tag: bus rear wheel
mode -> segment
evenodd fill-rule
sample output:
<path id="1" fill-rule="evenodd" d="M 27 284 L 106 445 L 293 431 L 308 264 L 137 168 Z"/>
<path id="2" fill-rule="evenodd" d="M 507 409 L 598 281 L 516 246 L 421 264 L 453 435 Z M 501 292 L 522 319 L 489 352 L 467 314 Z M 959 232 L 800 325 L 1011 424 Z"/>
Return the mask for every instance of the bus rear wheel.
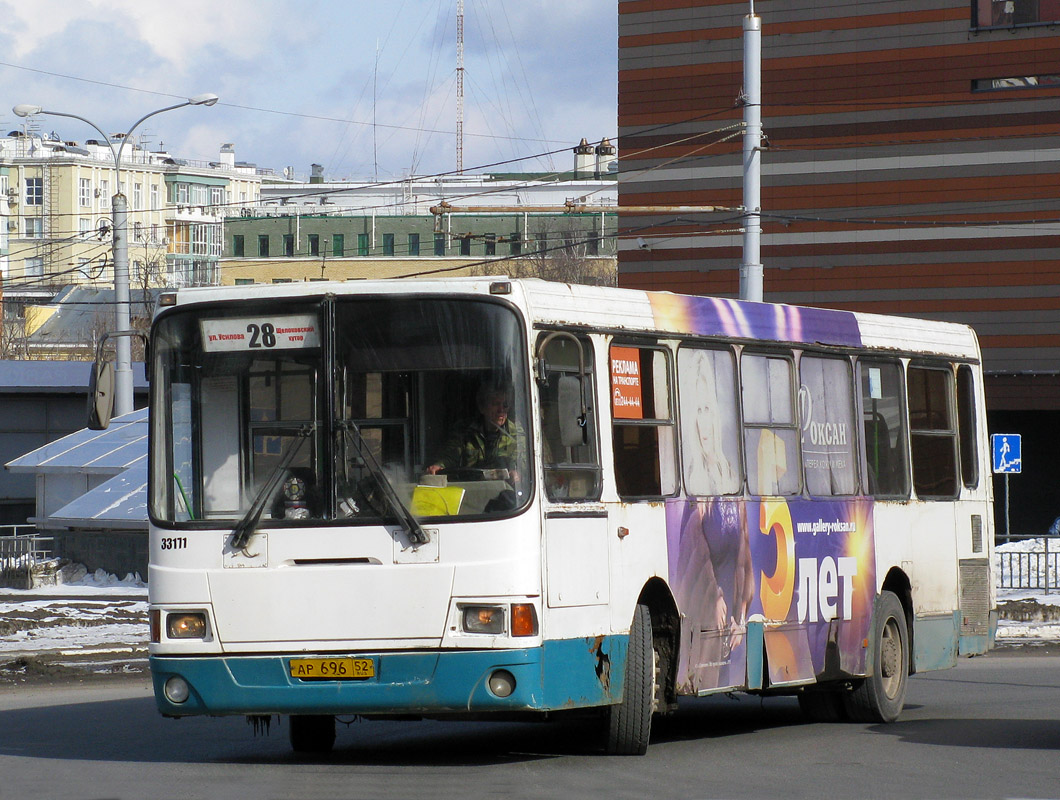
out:
<path id="1" fill-rule="evenodd" d="M 897 596 L 890 591 L 882 591 L 878 599 L 875 610 L 873 626 L 873 662 L 870 673 L 860 685 L 845 695 L 845 705 L 850 718 L 855 721 L 868 722 L 893 722 L 899 717 L 904 705 L 910 662 L 909 639 L 905 611 Z"/>
<path id="2" fill-rule="evenodd" d="M 644 755 L 648 746 L 652 717 L 656 701 L 656 662 L 650 613 L 647 605 L 637 605 L 630 632 L 627 656 L 623 698 L 621 702 L 608 707 L 605 751 L 612 755 Z"/>
<path id="3" fill-rule="evenodd" d="M 289 719 L 289 736 L 291 747 L 295 752 L 304 753 L 326 753 L 332 749 L 336 737 L 334 716 L 328 715 L 291 715 Z"/>

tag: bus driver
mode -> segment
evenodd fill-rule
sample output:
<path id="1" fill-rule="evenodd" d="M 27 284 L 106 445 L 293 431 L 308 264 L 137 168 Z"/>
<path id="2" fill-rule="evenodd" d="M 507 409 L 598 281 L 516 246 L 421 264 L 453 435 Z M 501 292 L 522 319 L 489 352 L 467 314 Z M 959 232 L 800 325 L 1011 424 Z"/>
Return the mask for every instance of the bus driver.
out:
<path id="1" fill-rule="evenodd" d="M 425 470 L 432 475 L 447 469 L 471 468 L 486 470 L 507 469 L 510 482 L 516 486 L 519 482 L 518 462 L 526 455 L 526 436 L 523 427 L 509 416 L 512 395 L 511 388 L 488 380 L 481 383 L 476 394 L 477 416 L 460 422 L 452 429 L 439 457 Z"/>

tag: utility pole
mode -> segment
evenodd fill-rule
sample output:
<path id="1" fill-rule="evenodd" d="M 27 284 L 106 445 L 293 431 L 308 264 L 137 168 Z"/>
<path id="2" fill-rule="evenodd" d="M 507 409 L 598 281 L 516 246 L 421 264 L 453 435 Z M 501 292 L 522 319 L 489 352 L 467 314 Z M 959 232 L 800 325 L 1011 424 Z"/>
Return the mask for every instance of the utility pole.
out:
<path id="1" fill-rule="evenodd" d="M 744 40 L 744 82 L 742 98 L 744 105 L 743 166 L 743 202 L 744 206 L 743 261 L 740 271 L 740 300 L 763 301 L 763 267 L 760 254 L 761 224 L 761 150 L 762 136 L 761 113 L 761 18 L 755 14 L 752 0 L 750 12 L 743 20 Z"/>

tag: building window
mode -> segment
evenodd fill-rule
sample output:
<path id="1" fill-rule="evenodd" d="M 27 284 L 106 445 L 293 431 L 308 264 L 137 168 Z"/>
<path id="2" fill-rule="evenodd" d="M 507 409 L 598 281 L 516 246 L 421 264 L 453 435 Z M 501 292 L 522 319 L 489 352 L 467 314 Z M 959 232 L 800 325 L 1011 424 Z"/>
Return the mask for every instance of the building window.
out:
<path id="1" fill-rule="evenodd" d="M 150 207 L 152 211 L 158 211 L 160 207 L 159 200 L 160 194 L 158 185 L 150 185 Z"/>
<path id="2" fill-rule="evenodd" d="M 410 233 L 408 236 L 408 255 L 412 257 L 418 257 L 420 254 L 420 235 L 417 233 Z"/>
<path id="3" fill-rule="evenodd" d="M 358 236 L 358 256 L 369 256 L 369 235 L 366 233 L 360 233 Z"/>
<path id="4" fill-rule="evenodd" d="M 543 254 L 547 252 L 548 248 L 548 232 L 540 232 L 536 234 L 537 252 Z"/>
<path id="5" fill-rule="evenodd" d="M 972 92 L 1045 88 L 1060 89 L 1060 74 L 1034 76 L 976 79 L 972 81 Z"/>
<path id="6" fill-rule="evenodd" d="M 495 233 L 486 233 L 484 239 L 485 256 L 496 256 L 496 245 L 497 237 Z"/>
<path id="7" fill-rule="evenodd" d="M 1060 7 L 1056 3 L 1037 0 L 972 0 L 973 27 L 979 28 L 1000 27 L 1013 27 L 1023 25 L 1048 24 L 1060 21 Z"/>
<path id="8" fill-rule="evenodd" d="M 235 234 L 237 235 L 233 235 L 232 244 L 232 254 L 236 257 L 243 257 L 245 253 L 245 239 L 244 235 Z"/>
<path id="9" fill-rule="evenodd" d="M 25 181 L 25 204 L 36 206 L 43 205 L 43 178 L 27 178 Z"/>
<path id="10" fill-rule="evenodd" d="M 258 235 L 258 257 L 270 257 L 269 237 L 268 235 Z"/>
<path id="11" fill-rule="evenodd" d="M 25 238 L 41 238 L 43 235 L 43 219 L 39 217 L 26 217 L 24 226 L 25 228 Z"/>
<path id="12" fill-rule="evenodd" d="M 460 238 L 460 256 L 471 256 L 471 248 L 472 236 L 468 234 Z"/>
<path id="13" fill-rule="evenodd" d="M 384 233 L 382 236 L 383 252 L 384 256 L 395 256 L 395 237 L 393 233 Z"/>
<path id="14" fill-rule="evenodd" d="M 522 254 L 522 239 L 519 230 L 511 233 L 509 240 L 510 255 L 518 256 Z"/>
<path id="15" fill-rule="evenodd" d="M 210 204 L 213 206 L 221 206 L 225 204 L 225 191 L 224 187 L 210 187 Z"/>
<path id="16" fill-rule="evenodd" d="M 92 194 L 91 179 L 87 178 L 79 178 L 79 205 L 82 207 L 91 207 L 92 201 Z"/>
<path id="17" fill-rule="evenodd" d="M 142 223 L 136 220 L 133 224 L 133 235 L 132 240 L 135 242 L 143 242 L 144 238 L 142 228 Z"/>
<path id="18" fill-rule="evenodd" d="M 314 256 L 320 256 L 320 242 L 318 234 L 308 234 L 308 241 L 309 255 Z"/>
<path id="19" fill-rule="evenodd" d="M 341 257 L 344 255 L 344 234 L 333 234 L 332 239 L 332 256 Z"/>
<path id="20" fill-rule="evenodd" d="M 106 211 L 110 202 L 109 180 L 101 180 L 99 184 L 99 199 L 98 208 L 102 211 Z"/>
<path id="21" fill-rule="evenodd" d="M 209 255 L 207 233 L 209 226 L 201 224 L 192 226 L 192 253 L 195 255 Z"/>
<path id="22" fill-rule="evenodd" d="M 31 257 L 25 259 L 25 275 L 28 277 L 43 277 L 43 257 Z"/>
<path id="23" fill-rule="evenodd" d="M 442 233 L 434 233 L 434 256 L 444 256 L 446 253 L 446 234 Z"/>
<path id="24" fill-rule="evenodd" d="M 255 281 L 251 278 L 236 278 L 234 282 L 236 286 L 237 285 L 252 285 Z"/>
<path id="25" fill-rule="evenodd" d="M 292 278 L 273 278 L 272 281 L 273 284 L 288 283 L 292 282 Z"/>
<path id="26" fill-rule="evenodd" d="M 78 270 L 81 276 L 85 278 L 91 278 L 90 267 L 90 259 L 86 258 L 78 258 Z"/>
<path id="27" fill-rule="evenodd" d="M 599 249 L 600 237 L 594 233 L 590 238 L 586 239 L 586 255 L 591 256 L 599 256 Z"/>
<path id="28" fill-rule="evenodd" d="M 81 238 L 86 239 L 90 238 L 93 234 L 92 225 L 92 220 L 89 218 L 79 218 L 79 231 Z"/>
<path id="29" fill-rule="evenodd" d="M 174 186 L 174 202 L 185 205 L 189 203 L 190 191 L 189 183 L 176 183 Z"/>
<path id="30" fill-rule="evenodd" d="M 133 183 L 133 211 L 143 211 L 143 187 L 142 183 Z"/>
<path id="31" fill-rule="evenodd" d="M 282 238 L 284 256 L 289 257 L 294 256 L 294 238 L 293 234 L 284 234 Z"/>

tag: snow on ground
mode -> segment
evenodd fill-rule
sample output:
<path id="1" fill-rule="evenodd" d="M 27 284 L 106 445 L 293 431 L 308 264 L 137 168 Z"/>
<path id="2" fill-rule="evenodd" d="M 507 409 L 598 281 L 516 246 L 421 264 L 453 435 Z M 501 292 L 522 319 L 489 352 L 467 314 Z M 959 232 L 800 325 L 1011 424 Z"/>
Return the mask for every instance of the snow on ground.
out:
<path id="1" fill-rule="evenodd" d="M 1057 586 L 1057 579 L 1060 572 L 1060 541 L 1054 538 L 1036 537 L 1003 543 L 995 547 L 994 558 L 995 576 L 999 586 L 997 595 L 1000 617 L 997 641 L 1002 644 L 1029 642 L 1054 642 L 1060 640 L 1060 590 L 1053 589 L 1046 593 L 1044 586 Z M 1011 586 L 1034 587 L 1030 588 L 1006 588 Z"/>
<path id="2" fill-rule="evenodd" d="M 103 673 L 141 671 L 146 668 L 146 652 L 148 640 L 147 609 L 147 588 L 139 576 L 133 575 L 120 579 L 101 570 L 91 574 L 82 567 L 62 570 L 60 577 L 67 582 L 26 590 L 0 589 L 0 679 L 23 680 L 33 674 L 59 674 L 70 671 Z"/>
<path id="3" fill-rule="evenodd" d="M 35 597 L 41 595 L 80 596 L 89 597 L 102 594 L 109 596 L 126 594 L 131 597 L 147 597 L 147 585 L 138 574 L 128 574 L 122 579 L 101 569 L 90 574 L 82 565 L 73 565 L 73 569 L 65 568 L 59 573 L 60 581 L 53 585 L 40 586 L 27 590 L 0 588 L 0 598 L 8 596 L 16 597 L 20 596 Z"/>

